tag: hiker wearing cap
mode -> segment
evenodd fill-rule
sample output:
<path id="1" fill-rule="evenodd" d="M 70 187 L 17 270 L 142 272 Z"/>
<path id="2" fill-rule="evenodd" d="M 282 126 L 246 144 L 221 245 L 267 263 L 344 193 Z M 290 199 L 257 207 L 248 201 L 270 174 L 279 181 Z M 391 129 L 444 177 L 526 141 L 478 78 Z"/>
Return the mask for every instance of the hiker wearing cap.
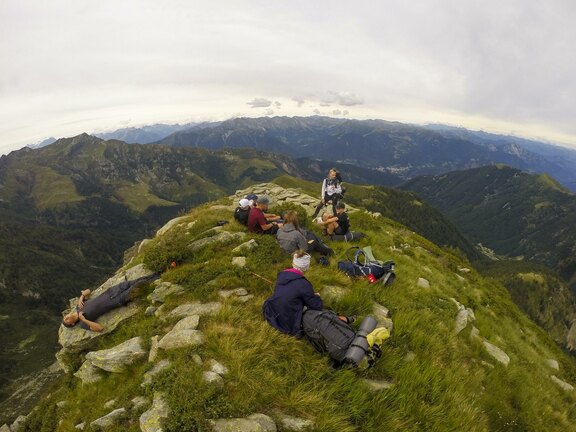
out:
<path id="1" fill-rule="evenodd" d="M 336 206 L 336 212 L 334 216 L 329 215 L 325 213 L 322 218 L 322 220 L 319 224 L 325 227 L 325 234 L 330 235 L 336 234 L 337 235 L 345 235 L 349 232 L 350 226 L 350 222 L 347 214 L 345 210 L 346 205 L 342 202 L 339 202 Z"/>
<path id="2" fill-rule="evenodd" d="M 239 201 L 239 207 L 236 208 L 234 212 L 234 217 L 237 221 L 243 225 L 247 226 L 248 222 L 249 214 L 252 206 L 252 202 L 246 198 L 244 198 Z"/>
<path id="3" fill-rule="evenodd" d="M 305 278 L 303 273 L 310 267 L 310 256 L 302 250 L 298 250 L 293 255 L 292 267 L 278 273 L 277 279 L 273 295 L 264 302 L 263 309 L 264 318 L 271 326 L 284 333 L 300 338 L 304 335 L 301 326 L 304 307 L 315 310 L 322 310 L 323 306 L 323 302 L 319 295 L 315 293 L 311 283 Z"/>
<path id="4" fill-rule="evenodd" d="M 342 199 L 343 195 L 342 179 L 340 173 L 334 168 L 329 170 L 327 177 L 323 181 L 321 191 L 321 201 L 317 206 L 311 219 L 315 219 L 322 208 L 330 202 L 332 203 L 333 215 L 336 215 L 336 206 L 338 201 Z"/>
<path id="5" fill-rule="evenodd" d="M 261 196 L 256 201 L 256 206 L 251 209 L 248 218 L 248 230 L 253 233 L 266 234 L 276 234 L 279 228 L 283 227 L 282 223 L 274 221 L 280 219 L 277 215 L 264 214 L 268 209 L 270 201 L 267 196 Z"/>
<path id="6" fill-rule="evenodd" d="M 289 254 L 293 254 L 296 250 L 301 249 L 309 253 L 316 251 L 323 255 L 333 255 L 334 251 L 321 241 L 315 234 L 300 227 L 297 214 L 296 212 L 291 210 L 284 214 L 284 223 L 283 227 L 279 229 L 276 235 L 279 244 L 282 249 Z"/>

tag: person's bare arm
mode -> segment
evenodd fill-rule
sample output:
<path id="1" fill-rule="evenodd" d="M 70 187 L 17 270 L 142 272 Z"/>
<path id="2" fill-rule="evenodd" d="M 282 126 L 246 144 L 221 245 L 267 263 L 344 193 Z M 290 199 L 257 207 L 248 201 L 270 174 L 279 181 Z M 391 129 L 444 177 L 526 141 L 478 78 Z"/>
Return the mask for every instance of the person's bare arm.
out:
<path id="1" fill-rule="evenodd" d="M 85 318 L 83 312 L 80 312 L 78 316 L 81 321 L 89 327 L 91 331 L 98 332 L 102 332 L 104 328 L 103 326 L 95 322 L 89 320 Z"/>
<path id="2" fill-rule="evenodd" d="M 90 289 L 86 289 L 82 291 L 80 296 L 78 300 L 78 306 L 81 310 L 84 306 L 84 300 L 88 298 L 91 293 L 91 291 Z"/>

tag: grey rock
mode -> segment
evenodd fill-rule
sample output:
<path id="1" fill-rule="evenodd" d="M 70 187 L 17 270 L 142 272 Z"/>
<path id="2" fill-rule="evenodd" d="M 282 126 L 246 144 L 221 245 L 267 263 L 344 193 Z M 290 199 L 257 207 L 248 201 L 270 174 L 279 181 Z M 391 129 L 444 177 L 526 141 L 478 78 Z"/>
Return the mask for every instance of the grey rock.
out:
<path id="1" fill-rule="evenodd" d="M 208 361 L 208 365 L 211 371 L 220 375 L 224 375 L 228 373 L 229 373 L 229 369 L 214 359 L 212 359 Z"/>
<path id="2" fill-rule="evenodd" d="M 239 418 L 234 419 L 219 419 L 210 421 L 211 425 L 214 432 L 267 432 L 272 430 L 264 427 L 257 419 Z"/>
<path id="3" fill-rule="evenodd" d="M 198 302 L 194 303 L 184 304 L 177 307 L 165 316 L 169 318 L 176 317 L 184 317 L 194 315 L 202 316 L 205 315 L 213 315 L 217 313 L 222 307 L 221 303 L 216 302 L 206 303 L 201 303 Z"/>
<path id="4" fill-rule="evenodd" d="M 183 294 L 187 290 L 182 286 L 177 284 L 173 284 L 169 282 L 161 282 L 148 297 L 149 300 L 153 303 L 162 303 L 165 301 L 166 297 L 171 296 Z"/>
<path id="5" fill-rule="evenodd" d="M 236 297 L 234 299 L 238 302 L 242 303 L 246 303 L 254 298 L 254 295 L 250 295 L 252 294 L 248 295 Z"/>
<path id="6" fill-rule="evenodd" d="M 218 374 L 214 372 L 210 371 L 207 371 L 203 373 L 203 379 L 206 383 L 213 384 L 218 386 L 222 386 L 224 383 L 223 378 Z"/>
<path id="7" fill-rule="evenodd" d="M 550 375 L 551 380 L 556 383 L 559 387 L 568 392 L 572 392 L 574 390 L 574 386 L 556 377 L 557 376 L 552 375 L 551 377 Z"/>
<path id="8" fill-rule="evenodd" d="M 90 352 L 86 355 L 86 359 L 90 361 L 95 366 L 101 369 L 111 372 L 119 373 L 124 371 L 126 367 L 145 357 L 148 353 L 142 346 L 142 341 L 140 337 L 135 337 L 124 342 L 112 348 L 104 350 Z"/>
<path id="9" fill-rule="evenodd" d="M 264 414 L 259 413 L 255 413 L 247 417 L 247 419 L 256 421 L 260 424 L 264 431 L 269 432 L 276 432 L 277 430 L 276 424 L 273 419 L 268 416 Z"/>
<path id="10" fill-rule="evenodd" d="M 10 426 L 10 430 L 13 432 L 19 432 L 27 418 L 27 416 L 21 415 L 19 415 L 16 419 Z"/>
<path id="11" fill-rule="evenodd" d="M 75 374 L 73 375 L 80 379 L 83 383 L 87 384 L 94 383 L 102 379 L 103 377 L 99 369 L 92 365 L 92 363 L 88 360 L 86 360 Z"/>
<path id="12" fill-rule="evenodd" d="M 82 430 L 84 430 L 85 426 L 85 422 L 84 422 L 77 424 L 75 427 L 75 429 Z"/>
<path id="13" fill-rule="evenodd" d="M 576 320 L 574 320 L 566 336 L 566 345 L 569 350 L 574 351 L 576 350 Z"/>
<path id="14" fill-rule="evenodd" d="M 183 217 L 178 217 L 173 219 L 168 222 L 161 228 L 156 232 L 156 238 L 165 234 L 171 229 L 176 226 L 185 222 L 190 219 L 190 216 L 181 216 Z"/>
<path id="15" fill-rule="evenodd" d="M 148 404 L 148 400 L 146 397 L 142 396 L 137 396 L 131 400 L 132 404 L 132 409 L 134 410 L 138 410 L 142 408 Z"/>
<path id="16" fill-rule="evenodd" d="M 557 361 L 553 359 L 546 359 L 545 362 L 549 367 L 558 371 L 559 369 L 559 365 L 558 361 Z"/>
<path id="17" fill-rule="evenodd" d="M 102 417 L 97 419 L 89 424 L 94 428 L 100 428 L 102 429 L 110 427 L 126 414 L 125 408 L 119 408 Z"/>
<path id="18" fill-rule="evenodd" d="M 242 268 L 245 267 L 246 263 L 246 257 L 242 256 L 238 256 L 240 257 L 233 257 L 232 260 L 232 265 L 234 265 Z"/>
<path id="19" fill-rule="evenodd" d="M 506 366 L 509 364 L 510 360 L 509 356 L 502 350 L 496 346 L 485 340 L 483 342 L 484 346 L 488 353 L 489 354 L 495 359 Z"/>
<path id="20" fill-rule="evenodd" d="M 153 316 L 155 313 L 157 309 L 157 308 L 153 306 L 149 306 L 145 311 L 145 315 L 148 316 Z"/>
<path id="21" fill-rule="evenodd" d="M 200 366 L 203 364 L 202 358 L 197 354 L 193 354 L 192 357 L 193 362 Z"/>
<path id="22" fill-rule="evenodd" d="M 248 291 L 244 288 L 236 288 L 238 289 L 226 290 L 222 290 L 218 291 L 218 295 L 223 298 L 228 298 L 232 296 L 244 296 L 248 295 Z"/>
<path id="23" fill-rule="evenodd" d="M 378 381 L 380 380 L 363 379 L 362 381 L 368 386 L 370 390 L 375 391 L 379 391 L 387 389 L 395 385 L 391 382 L 383 380 Z"/>
<path id="24" fill-rule="evenodd" d="M 472 309 L 466 307 L 453 298 L 450 299 L 457 305 L 458 311 L 455 323 L 455 333 L 458 334 L 470 323 L 476 320 L 475 315 Z"/>
<path id="25" fill-rule="evenodd" d="M 108 401 L 102 406 L 107 409 L 108 409 L 113 407 L 116 403 L 117 402 L 116 399 L 113 399 Z"/>
<path id="26" fill-rule="evenodd" d="M 336 286 L 324 286 L 321 291 L 321 295 L 323 299 L 329 302 L 337 301 L 344 297 L 349 291 L 344 288 Z"/>
<path id="27" fill-rule="evenodd" d="M 253 250 L 255 248 L 259 245 L 258 244 L 255 239 L 252 239 L 248 241 L 244 243 L 243 243 L 232 250 L 232 253 L 241 253 Z"/>
<path id="28" fill-rule="evenodd" d="M 280 422 L 284 429 L 291 431 L 302 431 L 307 430 L 313 426 L 313 421 L 291 416 L 285 415 L 280 415 Z"/>
<path id="29" fill-rule="evenodd" d="M 0 428 L 0 432 L 11 432 L 11 430 L 9 426 L 7 424 L 3 424 Z"/>
<path id="30" fill-rule="evenodd" d="M 138 251 L 137 249 L 138 254 L 142 252 L 142 251 L 146 246 L 146 245 L 150 244 L 152 240 L 150 239 L 143 239 L 138 246 Z"/>
<path id="31" fill-rule="evenodd" d="M 474 326 L 473 325 L 471 330 L 470 337 L 470 338 L 474 340 L 475 339 L 480 339 L 480 333 L 478 329 Z"/>
<path id="32" fill-rule="evenodd" d="M 193 346 L 197 346 L 202 344 L 206 341 L 202 332 L 197 330 L 173 330 L 164 336 L 158 343 L 158 347 L 166 350 L 179 348 Z"/>
<path id="33" fill-rule="evenodd" d="M 130 281 L 138 279 L 144 277 L 150 276 L 155 273 L 150 270 L 144 264 L 140 264 L 133 267 L 126 269 L 122 268 L 114 275 L 92 292 L 91 296 L 94 297 L 100 295 L 111 287 L 125 281 Z"/>
<path id="34" fill-rule="evenodd" d="M 148 360 L 150 362 L 154 362 L 158 354 L 158 349 L 159 335 L 156 335 L 151 337 L 151 345 Z"/>
<path id="35" fill-rule="evenodd" d="M 495 368 L 494 367 L 494 365 L 485 361 L 484 362 L 482 359 L 481 364 L 491 369 Z"/>
<path id="36" fill-rule="evenodd" d="M 430 283 L 427 279 L 419 277 L 417 283 L 418 287 L 424 288 L 426 289 L 430 288 Z"/>
<path id="37" fill-rule="evenodd" d="M 457 271 L 464 273 L 469 273 L 472 271 L 468 268 L 462 267 L 457 269 L 459 270 Z"/>
<path id="38" fill-rule="evenodd" d="M 374 303 L 373 308 L 373 314 L 374 316 L 377 320 L 381 318 L 388 318 L 389 316 L 389 309 L 382 305 L 378 303 Z"/>
<path id="39" fill-rule="evenodd" d="M 456 278 L 461 282 L 465 282 L 466 280 L 465 278 L 460 275 L 456 274 L 455 273 Z"/>
<path id="40" fill-rule="evenodd" d="M 164 399 L 162 394 L 155 394 L 152 407 L 141 415 L 139 420 L 140 426 L 142 432 L 163 432 L 162 425 L 163 421 L 169 417 L 170 410 L 168 405 Z"/>
<path id="41" fill-rule="evenodd" d="M 186 317 L 182 319 L 173 327 L 172 331 L 183 330 L 196 330 L 199 324 L 199 316 L 197 315 L 192 315 Z"/>
<path id="42" fill-rule="evenodd" d="M 242 240 L 246 234 L 242 232 L 231 233 L 227 231 L 222 230 L 215 235 L 197 240 L 189 244 L 188 247 L 192 252 L 196 251 L 210 244 L 217 243 L 221 243 Z"/>
<path id="43" fill-rule="evenodd" d="M 169 359 L 164 359 L 154 365 L 155 366 L 144 374 L 144 379 L 141 385 L 143 388 L 151 384 L 153 380 L 153 378 L 161 372 L 167 369 L 172 365 Z"/>
<path id="44" fill-rule="evenodd" d="M 63 408 L 67 406 L 69 404 L 68 401 L 64 400 L 57 402 L 56 405 L 58 408 Z"/>

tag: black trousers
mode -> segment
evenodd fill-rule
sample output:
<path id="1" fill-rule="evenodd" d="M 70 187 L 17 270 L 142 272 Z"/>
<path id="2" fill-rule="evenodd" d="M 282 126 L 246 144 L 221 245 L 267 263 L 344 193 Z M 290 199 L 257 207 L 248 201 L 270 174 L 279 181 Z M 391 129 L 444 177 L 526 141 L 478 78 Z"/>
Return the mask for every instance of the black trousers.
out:
<path id="1" fill-rule="evenodd" d="M 331 202 L 332 204 L 332 208 L 334 216 L 336 213 L 336 206 L 338 202 L 342 197 L 341 195 L 336 193 L 337 194 L 329 195 L 325 194 L 324 197 L 323 201 L 320 201 L 316 208 L 312 218 L 317 218 L 318 214 L 325 204 L 326 203 Z"/>

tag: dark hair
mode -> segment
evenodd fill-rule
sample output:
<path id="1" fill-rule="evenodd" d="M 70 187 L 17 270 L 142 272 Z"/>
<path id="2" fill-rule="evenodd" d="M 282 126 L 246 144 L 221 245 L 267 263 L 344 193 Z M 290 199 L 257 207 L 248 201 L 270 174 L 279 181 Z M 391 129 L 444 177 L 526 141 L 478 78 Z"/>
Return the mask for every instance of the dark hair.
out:
<path id="1" fill-rule="evenodd" d="M 345 207 L 346 207 L 344 202 L 341 201 L 337 203 L 336 206 L 337 209 L 345 209 Z"/>
<path id="2" fill-rule="evenodd" d="M 64 321 L 62 321 L 62 325 L 66 327 L 67 328 L 71 328 L 75 326 L 76 324 L 77 323 L 69 324 L 68 324 Z"/>

